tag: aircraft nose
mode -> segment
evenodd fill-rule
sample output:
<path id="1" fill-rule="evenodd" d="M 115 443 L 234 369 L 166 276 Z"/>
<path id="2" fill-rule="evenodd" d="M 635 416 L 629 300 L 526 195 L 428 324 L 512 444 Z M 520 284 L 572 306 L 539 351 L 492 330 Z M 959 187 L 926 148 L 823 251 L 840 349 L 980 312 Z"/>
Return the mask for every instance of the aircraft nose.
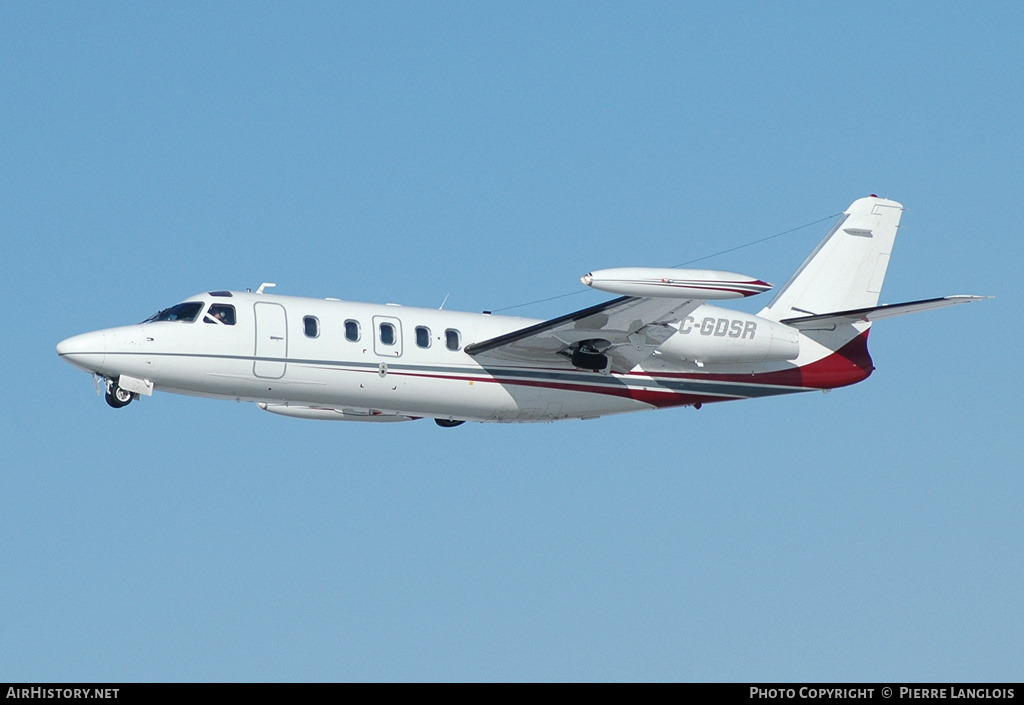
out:
<path id="1" fill-rule="evenodd" d="M 102 331 L 97 331 L 71 337 L 60 342 L 56 347 L 57 354 L 63 359 L 75 366 L 90 372 L 97 372 L 101 370 L 104 364 L 106 344 L 106 334 Z"/>

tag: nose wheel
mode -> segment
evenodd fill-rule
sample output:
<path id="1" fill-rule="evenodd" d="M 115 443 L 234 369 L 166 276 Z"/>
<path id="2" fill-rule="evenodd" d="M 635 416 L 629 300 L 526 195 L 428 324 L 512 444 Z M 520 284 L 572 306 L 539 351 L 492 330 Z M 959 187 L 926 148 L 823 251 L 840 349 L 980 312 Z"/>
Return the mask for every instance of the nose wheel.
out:
<path id="1" fill-rule="evenodd" d="M 108 381 L 107 388 L 105 395 L 105 399 L 108 405 L 116 409 L 126 406 L 133 400 L 134 394 L 118 386 L 116 382 Z"/>

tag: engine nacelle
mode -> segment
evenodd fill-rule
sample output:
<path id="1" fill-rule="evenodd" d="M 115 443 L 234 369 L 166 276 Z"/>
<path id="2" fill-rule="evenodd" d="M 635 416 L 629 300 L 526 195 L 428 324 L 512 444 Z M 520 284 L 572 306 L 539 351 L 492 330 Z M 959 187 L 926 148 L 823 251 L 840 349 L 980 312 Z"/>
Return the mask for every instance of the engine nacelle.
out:
<path id="1" fill-rule="evenodd" d="M 684 361 L 713 364 L 718 363 L 733 363 L 795 360 L 799 353 L 799 332 L 794 328 L 750 314 L 716 307 L 711 305 L 703 305 L 677 324 L 678 332 L 668 339 L 658 350 L 661 356 Z"/>
<path id="2" fill-rule="evenodd" d="M 599 290 L 622 295 L 645 297 L 661 297 L 715 300 L 743 298 L 772 289 L 771 284 L 746 275 L 726 271 L 630 267 L 599 270 L 584 275 L 580 280 L 586 285 Z"/>

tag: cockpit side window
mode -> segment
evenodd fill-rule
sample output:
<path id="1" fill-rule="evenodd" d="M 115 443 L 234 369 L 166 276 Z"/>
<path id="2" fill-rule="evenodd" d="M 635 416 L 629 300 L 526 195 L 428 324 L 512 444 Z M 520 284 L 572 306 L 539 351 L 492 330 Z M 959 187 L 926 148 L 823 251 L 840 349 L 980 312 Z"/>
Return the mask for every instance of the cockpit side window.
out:
<path id="1" fill-rule="evenodd" d="M 146 319 L 145 323 L 165 321 L 175 321 L 194 322 L 204 307 L 204 302 L 184 302 L 163 310 Z"/>
<path id="2" fill-rule="evenodd" d="M 212 304 L 204 317 L 204 322 L 214 324 L 219 323 L 225 325 L 235 325 L 236 320 L 234 306 L 225 304 Z"/>

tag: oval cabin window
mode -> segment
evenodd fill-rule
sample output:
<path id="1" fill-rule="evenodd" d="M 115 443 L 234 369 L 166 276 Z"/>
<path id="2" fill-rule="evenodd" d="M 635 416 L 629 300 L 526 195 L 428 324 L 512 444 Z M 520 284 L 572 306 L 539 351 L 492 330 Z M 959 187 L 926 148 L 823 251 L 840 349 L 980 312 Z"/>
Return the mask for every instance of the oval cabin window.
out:
<path id="1" fill-rule="evenodd" d="M 303 318 L 304 328 L 304 332 L 307 337 L 312 338 L 317 338 L 319 335 L 319 322 L 317 318 L 313 316 L 307 316 Z"/>
<path id="2" fill-rule="evenodd" d="M 347 341 L 354 342 L 360 341 L 360 329 L 359 324 L 357 321 L 349 319 L 345 321 L 345 336 Z"/>
<path id="3" fill-rule="evenodd" d="M 431 334 L 429 328 L 422 326 L 415 327 L 416 341 L 417 346 L 421 348 L 429 348 L 431 343 Z"/>
<path id="4" fill-rule="evenodd" d="M 461 346 L 461 336 L 458 330 L 452 329 L 445 330 L 446 348 L 452 351 L 458 351 Z"/>

